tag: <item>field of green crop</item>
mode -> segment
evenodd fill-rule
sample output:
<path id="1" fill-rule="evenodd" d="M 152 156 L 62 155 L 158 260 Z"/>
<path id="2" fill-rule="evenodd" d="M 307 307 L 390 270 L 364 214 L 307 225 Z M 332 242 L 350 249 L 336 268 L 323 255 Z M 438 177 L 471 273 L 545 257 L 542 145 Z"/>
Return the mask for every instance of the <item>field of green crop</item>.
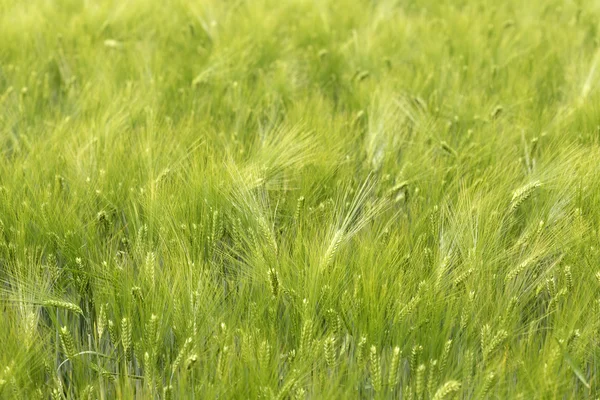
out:
<path id="1" fill-rule="evenodd" d="M 550 0 L 0 0 L 0 399 L 591 399 L 600 395 L 600 1 Z"/>

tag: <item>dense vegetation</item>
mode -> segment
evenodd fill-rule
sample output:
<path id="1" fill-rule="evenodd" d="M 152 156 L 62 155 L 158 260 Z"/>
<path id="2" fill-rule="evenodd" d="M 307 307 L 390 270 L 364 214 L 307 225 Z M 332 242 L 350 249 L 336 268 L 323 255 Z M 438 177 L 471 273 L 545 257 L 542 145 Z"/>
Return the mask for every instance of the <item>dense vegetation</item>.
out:
<path id="1" fill-rule="evenodd" d="M 600 283 L 600 96 L 598 90 L 600 4 L 591 1 L 311 0 L 126 0 L 0 0 L 0 398 L 31 399 L 192 398 L 339 399 L 475 399 L 594 398 L 599 395 Z"/>

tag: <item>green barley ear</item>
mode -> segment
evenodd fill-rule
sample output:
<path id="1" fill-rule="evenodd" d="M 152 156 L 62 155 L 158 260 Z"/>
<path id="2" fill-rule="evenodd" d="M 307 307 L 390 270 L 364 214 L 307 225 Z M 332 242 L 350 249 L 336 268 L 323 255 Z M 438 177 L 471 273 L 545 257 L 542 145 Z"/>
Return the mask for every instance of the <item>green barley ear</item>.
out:
<path id="1" fill-rule="evenodd" d="M 153 289 L 155 286 L 155 278 L 156 260 L 155 253 L 153 252 L 148 252 L 146 256 L 146 257 L 144 265 L 144 270 L 145 278 L 147 279 Z"/>
<path id="2" fill-rule="evenodd" d="M 259 347 L 259 352 L 258 356 L 259 360 L 259 366 L 262 371 L 267 371 L 269 368 L 270 361 L 271 355 L 271 347 L 268 342 L 264 339 Z"/>
<path id="3" fill-rule="evenodd" d="M 425 266 L 432 266 L 434 257 L 433 256 L 433 250 L 428 246 L 426 246 L 423 250 L 423 261 Z M 407 259 L 406 257 L 406 261 L 408 261 L 410 257 L 408 257 Z"/>
<path id="4" fill-rule="evenodd" d="M 294 216 L 294 220 L 298 225 L 303 212 L 305 200 L 304 196 L 302 196 L 298 198 L 295 212 Z"/>
<path id="5" fill-rule="evenodd" d="M 417 367 L 416 374 L 416 393 L 417 399 L 421 399 L 423 398 L 425 378 L 426 367 L 425 364 L 422 364 Z"/>
<path id="6" fill-rule="evenodd" d="M 249 237 L 250 235 L 252 249 L 255 251 L 259 251 L 260 248 L 261 250 L 261 246 L 260 244 L 257 236 L 253 229 L 249 229 L 248 231 Z"/>
<path id="7" fill-rule="evenodd" d="M 547 380 L 555 378 L 555 368 L 561 354 L 561 350 L 560 345 L 565 341 L 561 338 L 557 343 L 553 343 L 553 346 L 548 353 L 546 357 L 546 361 L 544 364 L 544 378 Z"/>
<path id="8" fill-rule="evenodd" d="M 152 392 L 154 389 L 154 383 L 155 379 L 154 366 L 153 360 L 148 352 L 145 352 L 144 355 L 144 380 L 147 385 L 148 389 Z"/>
<path id="9" fill-rule="evenodd" d="M 103 303 L 100 307 L 97 325 L 98 339 L 101 339 L 105 330 L 106 329 L 108 324 L 105 306 Z"/>
<path id="10" fill-rule="evenodd" d="M 434 393 L 434 388 L 436 387 L 437 383 L 437 373 L 438 369 L 437 366 L 438 362 L 437 360 L 434 360 L 430 361 L 430 366 L 429 373 L 427 381 L 427 393 L 430 398 Z"/>
<path id="11" fill-rule="evenodd" d="M 63 400 L 62 391 L 57 388 L 53 388 L 51 394 L 51 396 L 52 400 Z"/>
<path id="12" fill-rule="evenodd" d="M 536 230 L 536 236 L 540 236 L 543 231 L 545 224 L 544 220 L 540 220 L 538 224 L 538 226 Z"/>
<path id="13" fill-rule="evenodd" d="M 409 302 L 401 308 L 398 314 L 398 318 L 401 323 L 406 317 L 408 317 L 413 314 L 414 311 L 417 307 L 421 300 L 421 295 L 419 294 L 414 295 Z"/>
<path id="14" fill-rule="evenodd" d="M 409 383 L 405 383 L 402 389 L 402 396 L 403 400 L 405 398 L 409 400 L 414 400 L 414 391 L 412 387 Z"/>
<path id="15" fill-rule="evenodd" d="M 259 227 L 264 241 L 270 246 L 272 251 L 274 255 L 278 255 L 278 247 L 277 242 L 272 229 L 269 225 L 266 219 L 262 215 L 258 219 Z"/>
<path id="16" fill-rule="evenodd" d="M 254 345 L 253 334 L 243 333 L 241 343 L 241 357 L 245 364 L 252 362 L 252 357 L 254 349 Z"/>
<path id="17" fill-rule="evenodd" d="M 135 253 L 137 254 L 141 254 L 143 246 L 147 237 L 148 229 L 146 223 L 138 228 L 137 234 L 135 238 Z"/>
<path id="18" fill-rule="evenodd" d="M 112 373 L 101 367 L 98 367 L 98 372 L 99 370 L 101 377 L 108 380 L 108 381 L 113 383 L 116 382 L 116 378 L 115 375 L 117 374 Z"/>
<path id="19" fill-rule="evenodd" d="M 108 321 L 108 330 L 111 342 L 115 347 L 118 343 L 118 337 L 116 328 L 113 321 L 110 318 Z"/>
<path id="20" fill-rule="evenodd" d="M 301 357 L 307 357 L 310 353 L 312 345 L 312 319 L 307 319 L 304 323 L 302 327 L 301 333 L 301 337 L 299 350 Z"/>
<path id="21" fill-rule="evenodd" d="M 288 359 L 291 364 L 296 358 L 296 351 L 295 349 L 291 349 L 287 354 Z"/>
<path id="22" fill-rule="evenodd" d="M 83 315 L 83 312 L 80 307 L 70 302 L 54 300 L 48 300 L 43 302 L 43 306 L 48 307 L 62 308 L 73 312 L 78 314 Z"/>
<path id="23" fill-rule="evenodd" d="M 517 266 L 508 272 L 505 277 L 505 282 L 509 282 L 519 275 L 520 274 L 530 266 L 530 265 L 535 263 L 538 259 L 536 255 L 532 255 L 534 256 L 529 257 L 523 261 Z"/>
<path id="24" fill-rule="evenodd" d="M 184 343 L 181 348 L 178 354 L 173 362 L 171 370 L 172 376 L 174 375 L 177 370 L 183 359 L 186 355 L 188 350 L 192 343 L 192 339 L 190 336 Z"/>
<path id="25" fill-rule="evenodd" d="M 489 348 L 488 347 L 491 335 L 491 328 L 489 324 L 485 324 L 482 328 L 480 334 L 480 341 L 482 353 L 485 353 L 485 349 Z"/>
<path id="26" fill-rule="evenodd" d="M 463 375 L 465 378 L 465 384 L 466 388 L 471 386 L 471 381 L 473 376 L 474 360 L 474 353 L 473 351 L 469 349 L 470 350 L 466 350 L 463 363 Z"/>
<path id="27" fill-rule="evenodd" d="M 508 332 L 504 330 L 500 330 L 493 338 L 488 337 L 488 342 L 487 346 L 483 348 L 483 361 L 486 362 L 489 357 L 508 337 Z"/>
<path id="28" fill-rule="evenodd" d="M 513 213 L 521 204 L 531 197 L 535 190 L 542 186 L 541 181 L 535 181 L 529 183 L 518 189 L 514 192 L 510 204 L 509 209 L 509 213 Z"/>
<path id="29" fill-rule="evenodd" d="M 451 380 L 443 384 L 436 392 L 432 399 L 435 400 L 442 400 L 446 398 L 453 393 L 458 391 L 459 390 L 460 390 L 461 385 L 459 382 Z"/>
<path id="30" fill-rule="evenodd" d="M 569 351 L 572 351 L 574 346 L 574 342 L 581 337 L 581 333 L 579 329 L 576 329 L 571 333 L 566 342 L 566 346 Z"/>
<path id="31" fill-rule="evenodd" d="M 449 355 L 452 345 L 452 338 L 445 343 L 443 351 L 441 357 L 439 366 L 439 370 L 441 374 L 443 374 L 446 368 Z"/>
<path id="32" fill-rule="evenodd" d="M 66 326 L 60 328 L 59 334 L 65 356 L 70 360 L 74 360 L 73 359 L 76 353 L 75 348 L 74 341 L 72 336 L 70 332 Z"/>
<path id="33" fill-rule="evenodd" d="M 289 399 L 290 397 L 290 393 L 296 385 L 297 379 L 294 375 L 295 375 L 292 371 L 292 376 L 289 378 L 287 380 L 283 385 L 277 394 L 274 398 L 274 400 L 280 400 Z"/>
<path id="34" fill-rule="evenodd" d="M 221 230 L 220 228 L 222 223 L 219 212 L 218 210 L 214 210 L 212 215 L 212 219 L 210 235 L 209 239 L 210 247 L 210 251 L 211 255 L 213 253 L 220 235 Z"/>
<path id="35" fill-rule="evenodd" d="M 338 229 L 335 233 L 330 244 L 326 250 L 323 259 L 323 268 L 326 268 L 330 266 L 344 237 L 343 230 Z"/>
<path id="36" fill-rule="evenodd" d="M 43 366 L 43 370 L 46 377 L 49 377 L 53 376 L 53 372 L 52 368 L 46 359 L 45 361 L 44 359 Z"/>
<path id="37" fill-rule="evenodd" d="M 133 286 L 135 287 L 132 287 L 131 292 L 132 296 L 134 299 L 138 304 L 142 304 L 144 302 L 144 298 L 143 293 L 141 287 L 137 286 Z"/>
<path id="38" fill-rule="evenodd" d="M 439 227 L 440 212 L 439 208 L 436 204 L 433 208 L 431 213 L 429 217 L 429 226 L 430 232 L 433 238 L 437 239 L 439 234 L 438 225 Z"/>
<path id="39" fill-rule="evenodd" d="M 364 351 L 367 340 L 366 336 L 362 336 L 359 340 L 357 345 L 356 352 L 357 363 L 360 365 L 362 362 L 364 358 Z"/>
<path id="40" fill-rule="evenodd" d="M 555 307 L 557 307 L 561 299 L 566 296 L 568 292 L 566 288 L 562 288 L 554 294 L 553 293 L 552 297 L 548 303 L 548 310 L 554 310 Z"/>
<path id="41" fill-rule="evenodd" d="M 306 398 L 306 391 L 304 388 L 300 387 L 298 387 L 295 391 L 293 397 L 294 400 L 305 400 Z"/>
<path id="42" fill-rule="evenodd" d="M 336 362 L 336 358 L 335 343 L 336 341 L 334 336 L 330 336 L 325 340 L 324 344 L 324 348 L 325 358 L 326 363 L 329 368 L 333 368 Z"/>
<path id="43" fill-rule="evenodd" d="M 87 385 L 85 389 L 82 391 L 81 395 L 81 399 L 84 400 L 92 400 L 93 398 L 94 386 L 92 385 Z"/>
<path id="44" fill-rule="evenodd" d="M 0 381 L 0 392 L 6 384 L 10 382 L 13 394 L 12 398 L 19 399 L 20 397 L 18 393 L 18 389 L 15 377 L 12 371 L 12 367 L 14 366 L 14 361 L 10 363 L 10 366 L 6 366 L 3 371 L 3 377 Z"/>
<path id="45" fill-rule="evenodd" d="M 241 220 L 240 218 L 235 218 L 233 221 L 232 234 L 233 238 L 234 246 L 236 250 L 240 250 L 242 247 L 242 230 L 243 232 Z"/>
<path id="46" fill-rule="evenodd" d="M 217 364 L 216 377 L 218 381 L 222 381 L 224 374 L 224 370 L 226 358 L 229 349 L 228 346 L 223 346 L 223 348 L 218 357 Z"/>
<path id="47" fill-rule="evenodd" d="M 454 282 L 454 286 L 457 287 L 458 287 L 471 275 L 474 270 L 475 269 L 471 268 L 463 272 L 455 278 Z"/>
<path id="48" fill-rule="evenodd" d="M 121 322 L 122 338 L 122 344 L 124 353 L 127 361 L 131 361 L 132 339 L 132 328 L 130 323 L 127 318 L 123 318 Z"/>
<path id="49" fill-rule="evenodd" d="M 38 320 L 35 312 L 29 309 L 24 316 L 23 325 L 23 343 L 28 349 L 34 341 L 35 337 Z"/>
<path id="50" fill-rule="evenodd" d="M 338 314 L 337 314 L 335 310 L 330 308 L 326 312 L 326 319 L 328 327 L 328 330 L 335 335 L 341 335 L 342 331 L 342 321 Z"/>
<path id="51" fill-rule="evenodd" d="M 565 266 L 564 271 L 566 283 L 566 287 L 567 291 L 571 292 L 573 288 L 573 280 L 572 276 L 571 267 L 569 266 Z"/>
<path id="52" fill-rule="evenodd" d="M 146 337 L 152 354 L 156 354 L 158 345 L 158 317 L 154 314 L 152 314 L 146 326 Z"/>
<path id="53" fill-rule="evenodd" d="M 451 265 L 450 263 L 452 258 L 452 254 L 450 253 L 445 256 L 442 259 L 435 272 L 436 273 L 436 277 L 434 285 L 436 289 L 440 287 L 443 281 L 444 283 L 445 280 L 447 271 Z"/>
<path id="54" fill-rule="evenodd" d="M 418 360 L 419 359 L 419 355 L 423 348 L 421 345 L 414 345 L 411 351 L 410 360 L 410 370 L 412 374 L 416 373 Z"/>
<path id="55" fill-rule="evenodd" d="M 390 365 L 388 384 L 392 389 L 398 385 L 399 381 L 398 369 L 401 356 L 400 347 L 396 346 L 393 351 L 392 358 Z"/>
<path id="56" fill-rule="evenodd" d="M 375 391 L 380 393 L 382 382 L 381 367 L 379 358 L 377 354 L 376 346 L 372 345 L 370 349 L 369 367 L 370 371 L 372 384 Z"/>
<path id="57" fill-rule="evenodd" d="M 268 386 L 260 386 L 258 387 L 259 391 L 257 398 L 257 399 L 262 400 L 266 400 L 275 399 L 275 395 L 272 388 Z"/>
<path id="58" fill-rule="evenodd" d="M 271 293 L 274 298 L 277 298 L 279 293 L 279 280 L 277 271 L 273 268 L 268 269 L 268 276 L 271 287 Z"/>
<path id="59" fill-rule="evenodd" d="M 496 375 L 494 372 L 490 372 L 485 378 L 482 388 L 482 393 L 481 391 L 480 397 L 481 399 L 485 399 L 490 390 L 494 384 L 496 380 Z"/>

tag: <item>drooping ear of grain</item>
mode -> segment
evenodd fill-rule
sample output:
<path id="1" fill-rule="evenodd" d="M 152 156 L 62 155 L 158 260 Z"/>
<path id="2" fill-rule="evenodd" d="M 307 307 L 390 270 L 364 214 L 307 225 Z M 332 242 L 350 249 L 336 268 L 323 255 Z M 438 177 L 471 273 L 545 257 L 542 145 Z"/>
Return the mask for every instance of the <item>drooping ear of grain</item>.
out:
<path id="1" fill-rule="evenodd" d="M 510 202 L 509 209 L 509 214 L 512 214 L 516 209 L 528 199 L 532 196 L 532 195 L 538 188 L 542 186 L 541 181 L 534 181 L 525 185 L 518 189 L 514 192 Z"/>
<path id="2" fill-rule="evenodd" d="M 459 391 L 462 385 L 458 382 L 452 380 L 445 383 L 441 386 L 439 388 L 436 392 L 432 399 L 435 400 L 443 400 L 445 399 L 453 393 Z"/>
<path id="3" fill-rule="evenodd" d="M 70 302 L 55 300 L 47 300 L 42 303 L 46 307 L 53 307 L 65 309 L 81 315 L 83 315 L 83 312 L 80 307 Z"/>

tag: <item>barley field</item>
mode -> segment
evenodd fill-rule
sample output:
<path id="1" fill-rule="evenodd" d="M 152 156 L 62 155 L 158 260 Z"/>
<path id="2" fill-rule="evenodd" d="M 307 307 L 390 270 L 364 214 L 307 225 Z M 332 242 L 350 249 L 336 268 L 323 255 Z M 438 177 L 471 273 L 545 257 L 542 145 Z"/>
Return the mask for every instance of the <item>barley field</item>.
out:
<path id="1" fill-rule="evenodd" d="M 0 399 L 596 399 L 600 397 L 600 2 L 595 0 L 171 0 L 0 0 Z"/>

